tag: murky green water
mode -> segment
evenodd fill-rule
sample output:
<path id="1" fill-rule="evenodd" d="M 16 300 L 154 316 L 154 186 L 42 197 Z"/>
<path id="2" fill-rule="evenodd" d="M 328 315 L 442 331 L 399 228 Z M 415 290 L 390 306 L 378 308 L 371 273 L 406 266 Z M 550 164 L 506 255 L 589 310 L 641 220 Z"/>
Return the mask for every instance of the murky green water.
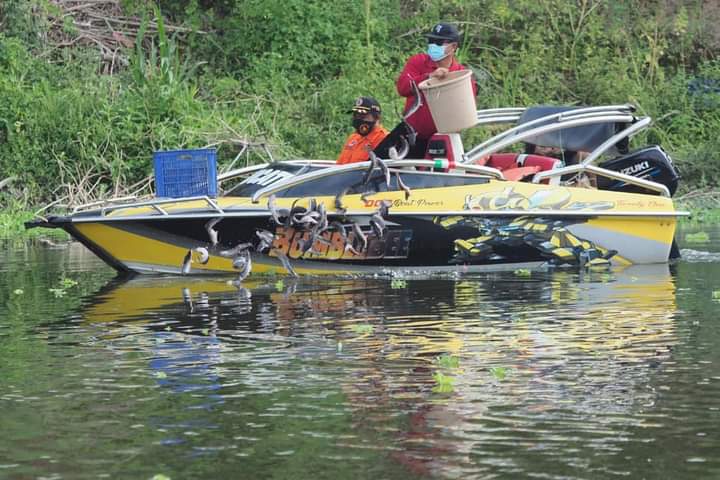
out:
<path id="1" fill-rule="evenodd" d="M 684 245 L 687 259 L 673 265 L 580 274 L 572 269 L 533 273 L 528 279 L 509 272 L 434 279 L 314 279 L 252 282 L 239 290 L 218 279 L 144 278 L 122 281 L 81 246 L 4 243 L 0 258 L 0 478 L 151 478 L 158 473 L 175 479 L 198 478 L 512 478 L 584 479 L 597 478 L 720 478 L 720 300 L 712 297 L 720 288 L 720 229 L 709 229 L 710 243 Z"/>

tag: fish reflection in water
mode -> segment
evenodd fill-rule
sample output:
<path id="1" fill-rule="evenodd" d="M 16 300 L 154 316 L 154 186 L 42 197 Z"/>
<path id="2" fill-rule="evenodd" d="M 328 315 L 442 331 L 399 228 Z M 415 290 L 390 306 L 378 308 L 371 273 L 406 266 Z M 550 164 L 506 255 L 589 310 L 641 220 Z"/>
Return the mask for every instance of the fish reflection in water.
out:
<path id="1" fill-rule="evenodd" d="M 396 284 L 389 279 L 252 280 L 240 289 L 221 280 L 143 277 L 108 286 L 85 312 L 85 320 L 139 324 L 158 333 L 157 359 L 149 365 L 172 391 L 206 392 L 204 407 L 223 401 L 215 390 L 222 382 L 225 365 L 237 360 L 237 341 L 271 343 L 306 361 L 321 360 L 343 373 L 338 387 L 352 416 L 353 430 L 375 442 L 379 431 L 386 437 L 391 458 L 416 474 L 457 475 L 465 470 L 480 474 L 485 466 L 513 459 L 508 447 L 539 451 L 555 449 L 571 436 L 586 440 L 589 448 L 610 452 L 618 446 L 617 432 L 630 423 L 632 414 L 655 403 L 655 392 L 647 386 L 652 376 L 671 355 L 677 340 L 674 321 L 675 289 L 667 264 L 580 275 L 575 271 L 540 272 L 525 279 L 503 272 L 456 279 L 407 279 Z M 244 369 L 240 382 L 272 384 L 288 381 L 286 375 L 249 378 L 256 370 Z M 436 393 L 434 375 L 438 370 L 455 379 L 452 393 Z M 436 360 L 439 355 L 458 357 L 458 367 L 443 370 Z M 493 367 L 508 373 L 502 380 L 492 375 Z M 253 363 L 252 353 L 243 360 Z"/>

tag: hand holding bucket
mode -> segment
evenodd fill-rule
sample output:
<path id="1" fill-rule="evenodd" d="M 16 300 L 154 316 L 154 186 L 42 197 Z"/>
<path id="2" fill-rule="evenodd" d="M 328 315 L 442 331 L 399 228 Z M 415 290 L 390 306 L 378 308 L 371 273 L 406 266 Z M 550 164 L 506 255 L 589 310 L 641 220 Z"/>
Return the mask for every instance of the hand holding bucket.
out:
<path id="1" fill-rule="evenodd" d="M 431 77 L 421 83 L 419 87 L 423 92 L 437 129 L 441 133 L 456 133 L 473 126 L 477 123 L 477 111 L 472 84 L 472 73 L 469 69 L 449 72 L 442 78 Z"/>

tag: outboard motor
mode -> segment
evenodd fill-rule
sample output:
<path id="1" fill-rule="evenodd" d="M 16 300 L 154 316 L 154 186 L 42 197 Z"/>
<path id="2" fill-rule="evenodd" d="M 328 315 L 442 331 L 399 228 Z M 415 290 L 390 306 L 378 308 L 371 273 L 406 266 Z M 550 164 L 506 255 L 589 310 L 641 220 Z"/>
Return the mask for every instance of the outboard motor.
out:
<path id="1" fill-rule="evenodd" d="M 679 174 L 669 155 L 660 146 L 650 146 L 608 161 L 599 165 L 600 167 L 665 185 L 673 196 L 678 186 Z M 632 193 L 657 193 L 644 188 L 618 180 L 597 176 L 597 188 L 603 190 L 618 191 Z"/>

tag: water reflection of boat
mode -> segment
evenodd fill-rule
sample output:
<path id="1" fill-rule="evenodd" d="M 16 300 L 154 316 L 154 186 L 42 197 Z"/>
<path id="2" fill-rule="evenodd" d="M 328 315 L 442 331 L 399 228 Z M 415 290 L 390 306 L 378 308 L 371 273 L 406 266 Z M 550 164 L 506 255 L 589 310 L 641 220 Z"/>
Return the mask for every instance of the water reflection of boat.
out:
<path id="1" fill-rule="evenodd" d="M 651 385 L 654 377 L 670 357 L 678 341 L 674 317 L 676 309 L 674 282 L 667 266 L 644 266 L 577 282 L 577 275 L 558 271 L 549 278 L 549 288 L 531 288 L 527 282 L 509 282 L 505 279 L 495 284 L 490 297 L 487 288 L 459 281 L 456 297 L 471 302 L 480 298 L 487 302 L 486 318 L 491 321 L 467 329 L 455 354 L 461 359 L 461 368 L 444 372 L 457 377 L 453 395 L 424 404 L 413 413 L 398 442 L 404 448 L 394 456 L 416 474 L 439 475 L 460 465 L 475 466 L 479 463 L 507 463 L 511 472 L 537 471 L 535 465 L 521 465 L 523 457 L 512 454 L 515 449 L 531 451 L 553 451 L 568 438 L 588 440 L 593 451 L 615 451 L 623 447 L 623 433 L 633 425 L 632 412 L 654 406 L 658 394 Z M 443 432 L 461 432 L 462 441 Z M 358 395 L 373 382 L 368 382 L 356 389 Z M 556 433 L 558 424 L 562 426 L 555 435 L 544 435 L 550 427 Z M 496 378 L 497 371 L 508 378 Z M 568 461 L 575 455 L 567 450 Z"/>
<path id="2" fill-rule="evenodd" d="M 400 286 L 387 279 L 338 279 L 330 283 L 319 280 L 296 283 L 270 280 L 250 282 L 240 289 L 230 282 L 200 278 L 139 276 L 127 281 L 113 281 L 98 293 L 86 308 L 83 318 L 91 322 L 135 321 L 195 334 L 211 323 L 215 332 L 236 331 L 240 325 L 251 331 L 262 322 L 264 331 L 283 336 L 306 330 L 321 332 L 340 341 L 349 336 L 354 338 L 353 328 L 358 323 L 372 325 L 376 332 L 363 340 L 365 353 L 373 352 L 372 342 L 388 360 L 410 357 L 432 361 L 432 356 L 444 353 L 461 353 L 468 348 L 476 349 L 487 339 L 501 343 L 504 352 L 514 351 L 522 358 L 549 351 L 566 353 L 611 351 L 627 360 L 637 353 L 641 357 L 644 350 L 636 348 L 639 341 L 652 343 L 673 342 L 674 285 L 667 265 L 633 266 L 619 271 L 583 274 L 566 271 L 549 271 L 528 279 L 500 273 L 468 277 L 464 279 L 402 280 Z M 478 316 L 471 323 L 463 320 L 469 314 Z M 483 357 L 481 349 L 473 353 Z"/>
<path id="3" fill-rule="evenodd" d="M 558 424 L 577 438 L 590 438 L 593 448 L 613 450 L 630 413 L 657 401 L 651 379 L 668 360 L 677 341 L 675 322 L 675 286 L 667 264 L 585 274 L 572 271 L 549 271 L 525 278 L 505 273 L 482 274 L 456 279 L 377 279 L 287 282 L 255 282 L 246 286 L 250 296 L 227 283 L 202 279 L 141 277 L 110 285 L 83 314 L 86 321 L 117 321 L 119 326 L 129 323 L 157 333 L 166 342 L 188 346 L 178 362 L 162 365 L 174 391 L 206 385 L 208 402 L 221 401 L 214 389 L 221 381 L 225 365 L 243 359 L 242 375 L 236 371 L 232 381 L 261 386 L 263 391 L 286 387 L 291 377 L 301 392 L 307 365 L 323 365 L 312 370 L 314 381 L 328 380 L 322 391 L 337 391 L 351 415 L 353 433 L 375 439 L 383 431 L 393 446 L 392 458 L 417 474 L 442 475 L 465 460 L 514 461 L 514 448 L 555 450 L 557 438 L 544 437 L 547 425 Z M 455 379 L 453 394 L 433 393 L 437 371 Z M 209 368 L 183 371 L 194 378 L 177 378 L 181 365 L 208 361 Z M 443 369 L 435 359 L 441 354 L 458 357 L 459 367 Z M 268 349 L 272 350 L 273 372 L 266 372 Z M 494 367 L 506 373 L 502 380 L 490 372 Z M 163 357 L 174 352 L 154 349 Z M 278 362 L 277 350 L 288 360 Z"/>
<path id="4" fill-rule="evenodd" d="M 310 274 L 372 272 L 380 268 L 401 269 L 481 269 L 494 265 L 515 265 L 548 261 L 558 264 L 612 263 L 623 265 L 667 262 L 670 257 L 677 217 L 686 213 L 676 211 L 671 196 L 677 185 L 677 175 L 669 156 L 657 145 L 629 153 L 626 141 L 651 123 L 649 118 L 637 118 L 631 105 L 570 109 L 497 109 L 477 112 L 477 125 L 518 121 L 518 125 L 465 152 L 458 133 L 439 135 L 427 159 L 401 159 L 336 166 L 332 162 L 292 161 L 242 169 L 224 176 L 223 180 L 245 179 L 220 198 L 200 197 L 154 199 L 150 201 L 78 206 L 71 215 L 57 215 L 27 225 L 64 229 L 116 269 L 141 273 L 212 273 L 233 271 L 232 254 L 221 255 L 240 244 L 254 243 L 253 264 L 255 273 L 285 273 L 288 257 L 297 272 Z M 579 164 L 564 166 L 558 159 L 531 154 L 497 153 L 513 144 L 590 152 Z M 597 178 L 597 188 L 582 188 L 568 179 L 581 175 Z M 268 241 L 258 243 L 257 230 L 265 230 Z M 206 255 L 187 253 L 199 248 L 209 255 L 209 260 L 198 261 Z M 443 158 L 431 158 L 437 150 Z M 606 162 L 594 165 L 604 155 Z"/>

